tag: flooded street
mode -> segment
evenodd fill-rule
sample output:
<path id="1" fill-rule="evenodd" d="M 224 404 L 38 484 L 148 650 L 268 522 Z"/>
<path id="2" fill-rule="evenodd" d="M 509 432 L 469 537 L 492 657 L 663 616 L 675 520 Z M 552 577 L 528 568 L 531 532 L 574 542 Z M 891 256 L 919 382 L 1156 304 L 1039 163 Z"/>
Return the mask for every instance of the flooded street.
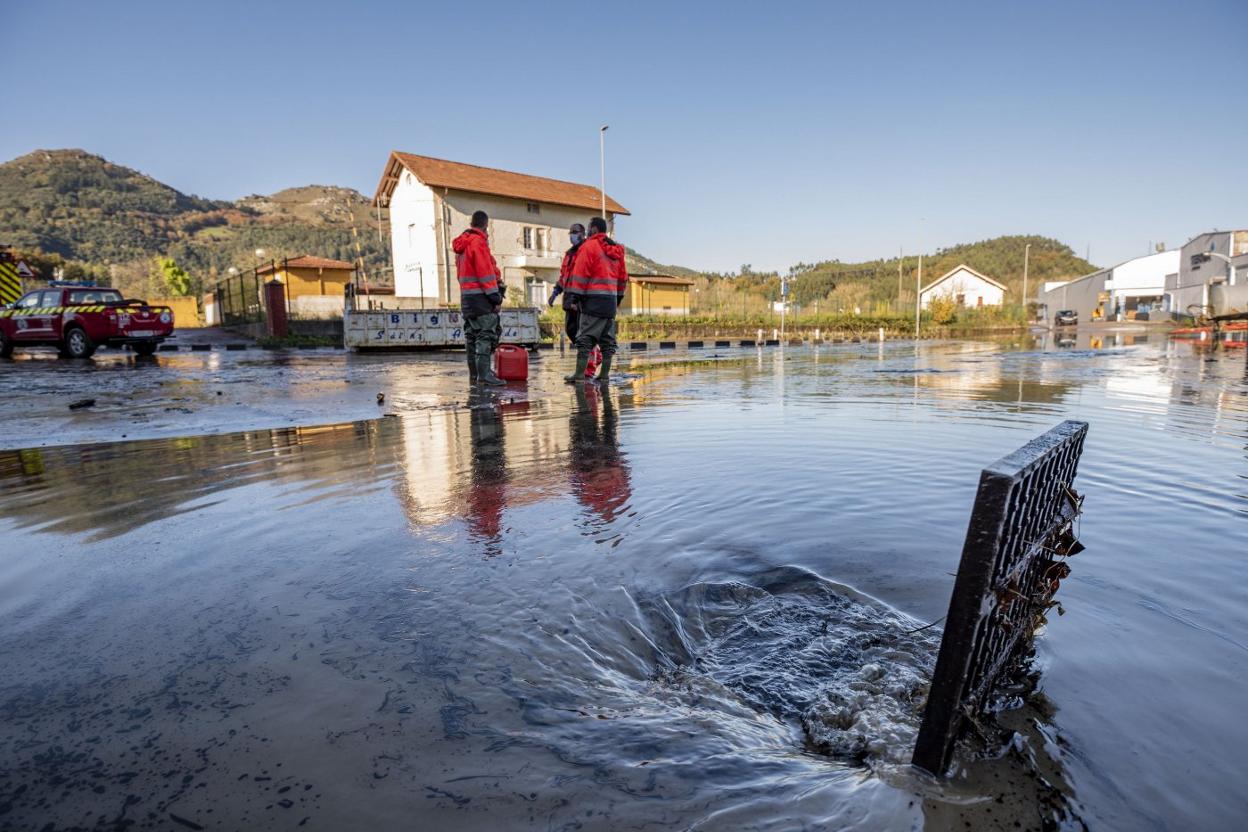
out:
<path id="1" fill-rule="evenodd" d="M 609 392 L 562 385 L 569 358 L 546 352 L 523 384 L 469 397 L 462 355 L 208 353 L 64 363 L 40 356 L 0 365 L 5 429 L 0 464 L 0 828 L 321 829 L 1230 829 L 1248 813 L 1240 766 L 1248 737 L 1243 681 L 1248 674 L 1248 371 L 1243 350 L 1209 354 L 1161 335 L 1081 334 L 1072 342 L 912 342 L 631 354 Z M 1000 716 L 1015 737 L 986 759 L 962 758 L 951 780 L 937 783 L 908 767 L 925 682 L 934 662 L 944 616 L 981 468 L 1068 417 L 1091 423 L 1076 488 L 1086 496 L 1079 554 L 1038 648 L 1039 687 L 1027 704 Z M 96 408 L 69 412 L 67 400 L 95 396 Z"/>

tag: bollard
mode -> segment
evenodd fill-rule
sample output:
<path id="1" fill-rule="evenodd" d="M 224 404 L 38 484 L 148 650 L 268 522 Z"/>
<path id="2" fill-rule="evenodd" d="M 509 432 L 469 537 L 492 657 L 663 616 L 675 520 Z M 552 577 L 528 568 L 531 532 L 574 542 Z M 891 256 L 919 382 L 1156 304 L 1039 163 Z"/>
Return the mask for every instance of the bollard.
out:
<path id="1" fill-rule="evenodd" d="M 882 343 L 885 339 L 884 331 L 883 327 L 879 327 L 878 334 L 878 340 Z"/>

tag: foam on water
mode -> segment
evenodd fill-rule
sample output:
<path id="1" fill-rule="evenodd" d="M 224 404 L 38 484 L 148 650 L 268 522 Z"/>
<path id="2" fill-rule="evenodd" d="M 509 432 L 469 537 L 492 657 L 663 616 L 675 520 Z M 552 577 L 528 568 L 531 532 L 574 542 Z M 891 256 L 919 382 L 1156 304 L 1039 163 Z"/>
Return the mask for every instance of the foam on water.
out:
<path id="1" fill-rule="evenodd" d="M 939 633 L 872 599 L 799 568 L 785 567 L 763 573 L 750 582 L 700 583 L 642 602 L 652 643 L 661 646 L 659 678 L 688 685 L 694 680 L 707 680 L 723 687 L 753 708 L 800 726 L 810 748 L 835 757 L 868 764 L 907 762 L 913 746 L 939 642 Z"/>

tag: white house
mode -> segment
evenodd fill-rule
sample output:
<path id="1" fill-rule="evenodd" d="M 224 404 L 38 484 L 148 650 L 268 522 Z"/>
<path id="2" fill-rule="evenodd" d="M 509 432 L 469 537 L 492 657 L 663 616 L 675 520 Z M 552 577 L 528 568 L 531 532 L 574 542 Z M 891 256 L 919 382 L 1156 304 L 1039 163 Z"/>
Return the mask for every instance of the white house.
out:
<path id="1" fill-rule="evenodd" d="M 451 241 L 468 227 L 473 211 L 484 210 L 490 215 L 489 242 L 508 289 L 508 304 L 543 305 L 557 278 L 562 256 L 569 246 L 568 227 L 576 221 L 588 226 L 589 218 L 600 214 L 602 195 L 597 187 L 393 151 L 390 155 L 375 195 L 375 204 L 390 210 L 395 296 L 399 305 L 454 305 L 460 302 Z M 608 228 L 613 230 L 615 216 L 630 213 L 608 195 L 605 200 Z"/>
<path id="2" fill-rule="evenodd" d="M 970 307 L 997 306 L 1003 304 L 1003 297 L 1006 290 L 1005 286 L 965 265 L 961 264 L 920 290 L 920 300 L 922 308 L 927 309 L 932 298 L 943 297 L 952 298 L 957 305 Z"/>

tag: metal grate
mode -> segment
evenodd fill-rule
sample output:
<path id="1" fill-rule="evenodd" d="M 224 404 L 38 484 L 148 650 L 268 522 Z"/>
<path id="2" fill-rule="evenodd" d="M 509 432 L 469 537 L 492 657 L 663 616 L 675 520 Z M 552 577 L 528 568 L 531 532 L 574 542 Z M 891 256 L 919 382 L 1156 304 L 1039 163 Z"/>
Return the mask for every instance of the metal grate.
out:
<path id="1" fill-rule="evenodd" d="M 929 697 L 912 761 L 915 765 L 938 775 L 946 772 L 963 720 L 977 716 L 993 687 L 1029 642 L 1061 579 L 1069 573 L 1063 558 L 1080 550 L 1071 525 L 1080 512 L 1081 499 L 1072 489 L 1088 426 L 1086 422 L 1066 421 L 983 470 L 950 603 Z"/>

